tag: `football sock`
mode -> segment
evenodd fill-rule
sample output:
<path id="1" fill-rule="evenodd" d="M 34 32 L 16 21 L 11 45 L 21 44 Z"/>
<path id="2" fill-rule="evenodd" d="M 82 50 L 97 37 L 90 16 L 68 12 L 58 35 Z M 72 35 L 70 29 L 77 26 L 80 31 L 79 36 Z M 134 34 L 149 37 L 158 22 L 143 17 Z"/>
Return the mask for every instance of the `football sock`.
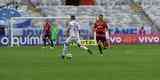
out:
<path id="1" fill-rule="evenodd" d="M 86 50 L 90 53 L 88 54 L 93 54 L 93 53 L 90 49 Z"/>
<path id="2" fill-rule="evenodd" d="M 103 54 L 101 45 L 98 45 L 98 47 L 101 55 L 102 54 Z"/>
<path id="3" fill-rule="evenodd" d="M 84 46 L 81 46 L 79 47 L 85 50 L 88 50 L 88 48 Z"/>
<path id="4" fill-rule="evenodd" d="M 51 44 L 51 47 L 55 47 L 54 46 L 53 40 L 50 40 Z"/>
<path id="5" fill-rule="evenodd" d="M 68 53 L 68 49 L 69 45 L 66 43 L 65 42 L 63 51 L 62 55 L 64 55 L 64 56 Z"/>
<path id="6" fill-rule="evenodd" d="M 46 39 L 43 39 L 43 43 L 46 48 Z"/>
<path id="7" fill-rule="evenodd" d="M 89 54 L 93 54 L 92 51 L 85 46 L 83 46 L 79 44 L 78 45 L 79 47 L 85 50 L 87 50 Z"/>

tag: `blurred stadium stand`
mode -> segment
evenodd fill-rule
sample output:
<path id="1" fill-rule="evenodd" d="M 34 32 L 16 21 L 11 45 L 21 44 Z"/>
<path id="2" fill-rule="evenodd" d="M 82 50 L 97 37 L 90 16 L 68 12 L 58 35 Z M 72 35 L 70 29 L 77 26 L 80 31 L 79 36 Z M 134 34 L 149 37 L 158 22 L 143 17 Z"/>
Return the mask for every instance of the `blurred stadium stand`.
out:
<path id="1" fill-rule="evenodd" d="M 1 0 L 0 2 L 0 6 L 3 6 L 11 2 L 15 2 L 19 4 L 19 6 L 17 9 L 17 11 L 22 12 L 20 13 L 26 12 L 28 16 L 64 16 L 72 14 L 74 14 L 78 16 L 96 16 L 100 14 L 104 14 L 107 18 L 108 21 L 113 25 L 121 26 L 126 25 L 140 26 L 140 27 L 145 25 L 148 26 L 152 26 L 154 30 L 159 30 L 160 32 L 160 23 L 158 22 L 160 19 L 160 0 L 95 0 L 94 5 L 81 5 L 81 2 L 77 3 L 80 5 L 78 6 L 76 6 L 66 5 L 66 0 Z M 85 0 L 83 0 L 84 3 Z M 94 1 L 94 0 L 90 0 L 93 1 Z M 75 0 L 71 0 L 73 1 Z"/>

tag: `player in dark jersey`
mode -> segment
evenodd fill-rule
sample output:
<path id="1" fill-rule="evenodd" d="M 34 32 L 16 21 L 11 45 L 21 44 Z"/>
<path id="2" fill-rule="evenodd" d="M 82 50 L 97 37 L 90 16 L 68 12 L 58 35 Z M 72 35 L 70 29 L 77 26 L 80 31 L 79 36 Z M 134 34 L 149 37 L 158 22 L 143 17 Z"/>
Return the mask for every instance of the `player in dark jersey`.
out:
<path id="1" fill-rule="evenodd" d="M 100 53 L 103 57 L 103 53 L 102 49 L 106 49 L 107 47 L 110 48 L 110 44 L 109 35 L 108 27 L 107 23 L 103 20 L 103 15 L 99 15 L 94 25 L 93 32 L 94 30 L 94 36 L 96 39 Z"/>
<path id="2" fill-rule="evenodd" d="M 50 44 L 51 38 L 51 21 L 48 19 L 47 19 L 44 24 L 43 27 L 43 37 L 42 35 L 43 39 L 44 47 L 43 48 L 47 46 L 47 42 L 49 42 Z"/>

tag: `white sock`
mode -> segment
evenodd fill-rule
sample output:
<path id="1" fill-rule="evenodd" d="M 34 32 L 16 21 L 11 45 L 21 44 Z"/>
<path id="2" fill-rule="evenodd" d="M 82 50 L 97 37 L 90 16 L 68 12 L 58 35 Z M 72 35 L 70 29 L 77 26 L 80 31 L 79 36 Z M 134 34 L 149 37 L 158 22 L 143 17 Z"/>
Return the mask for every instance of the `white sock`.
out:
<path id="1" fill-rule="evenodd" d="M 88 48 L 84 46 L 80 46 L 80 48 L 82 48 L 86 50 L 88 50 Z"/>

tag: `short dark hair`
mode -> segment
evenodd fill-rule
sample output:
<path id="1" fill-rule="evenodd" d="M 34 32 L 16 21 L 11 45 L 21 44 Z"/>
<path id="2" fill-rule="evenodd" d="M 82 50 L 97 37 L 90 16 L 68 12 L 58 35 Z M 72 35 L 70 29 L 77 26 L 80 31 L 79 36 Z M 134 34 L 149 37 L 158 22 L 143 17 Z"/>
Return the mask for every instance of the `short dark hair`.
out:
<path id="1" fill-rule="evenodd" d="M 75 15 L 71 15 L 70 18 L 71 20 L 75 20 L 76 19 Z"/>
<path id="2" fill-rule="evenodd" d="M 100 13 L 99 17 L 103 17 L 102 13 L 101 15 Z"/>

